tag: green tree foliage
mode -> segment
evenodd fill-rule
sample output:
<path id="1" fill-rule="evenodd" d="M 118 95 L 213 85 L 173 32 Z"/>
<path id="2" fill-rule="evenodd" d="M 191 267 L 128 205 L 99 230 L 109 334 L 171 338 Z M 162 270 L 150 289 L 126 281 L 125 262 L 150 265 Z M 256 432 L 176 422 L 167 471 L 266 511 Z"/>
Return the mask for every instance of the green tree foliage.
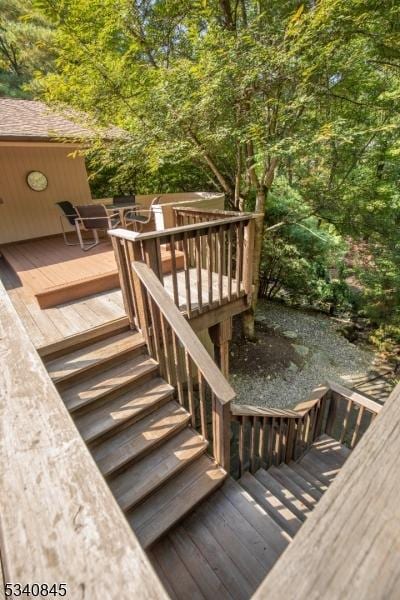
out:
<path id="1" fill-rule="evenodd" d="M 305 272 L 316 285 L 320 301 L 331 294 L 335 302 L 341 284 L 323 285 L 333 259 L 336 236 L 370 241 L 373 254 L 385 253 L 397 265 L 392 248 L 398 231 L 399 185 L 399 126 L 400 6 L 393 0 L 307 0 L 72 0 L 34 0 L 56 28 L 57 70 L 39 79 L 43 94 L 50 101 L 63 101 L 93 114 L 103 125 L 112 122 L 129 132 L 126 148 L 118 153 L 127 157 L 126 174 L 139 170 L 140 185 L 161 184 L 184 188 L 184 184 L 207 183 L 224 191 L 231 206 L 265 212 L 267 225 L 274 224 L 274 211 L 281 202 L 285 224 L 274 231 L 273 238 L 264 237 L 263 273 L 279 247 L 287 266 L 293 265 L 292 289 L 304 282 Z M 115 155 L 105 150 L 103 174 L 115 163 Z M 263 230 L 258 228 L 257 248 L 261 250 Z M 319 233 L 330 241 L 324 246 L 315 233 Z M 280 183 L 274 196 L 274 182 L 278 173 Z M 298 209 L 307 209 L 307 217 Z"/>
<path id="2" fill-rule="evenodd" d="M 32 2 L 28 0 L 0 0 L 0 96 L 23 97 L 30 97 L 34 91 L 33 79 L 36 71 L 41 71 L 48 73 L 52 65 L 53 53 L 51 49 L 53 30 L 45 16 L 38 11 L 33 10 Z M 27 84 L 31 84 L 31 91 L 26 90 Z"/>
<path id="3" fill-rule="evenodd" d="M 311 207 L 305 203 L 301 196 L 290 187 L 284 177 L 279 176 L 269 197 L 268 203 L 267 222 L 269 226 L 265 231 L 261 264 L 261 280 L 260 291 L 262 295 L 270 299 L 280 297 L 292 303 L 301 304 L 312 304 L 332 313 L 336 310 L 350 309 L 350 301 L 347 286 L 344 280 L 346 273 L 344 258 L 347 251 L 347 245 L 334 227 L 313 215 Z"/>

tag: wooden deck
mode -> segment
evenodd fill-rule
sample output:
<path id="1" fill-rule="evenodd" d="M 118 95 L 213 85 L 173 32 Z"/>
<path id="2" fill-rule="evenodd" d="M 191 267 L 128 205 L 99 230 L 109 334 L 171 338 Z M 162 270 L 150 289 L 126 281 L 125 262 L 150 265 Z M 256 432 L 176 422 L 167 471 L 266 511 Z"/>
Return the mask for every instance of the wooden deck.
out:
<path id="1" fill-rule="evenodd" d="M 30 240 L 25 242 L 7 245 L 1 248 L 1 252 L 23 286 L 28 289 L 36 299 L 41 308 L 47 308 L 95 293 L 109 290 L 119 286 L 117 268 L 111 243 L 107 239 L 96 247 L 87 252 L 83 252 L 79 246 L 66 246 L 62 238 L 57 236 L 52 238 Z"/>
<path id="2" fill-rule="evenodd" d="M 125 316 L 121 291 L 117 289 L 100 293 L 62 304 L 56 307 L 41 309 L 38 304 L 31 289 L 27 286 L 23 285 L 9 265 L 1 257 L 0 262 L 0 277 L 17 312 L 35 347 L 45 346 L 70 336 L 99 326 L 105 323 Z"/>
<path id="3" fill-rule="evenodd" d="M 21 285 L 29 291 L 43 309 L 53 307 L 60 304 L 119 287 L 119 277 L 113 249 L 109 239 L 105 239 L 97 246 L 87 252 L 82 251 L 81 246 L 66 246 L 62 237 L 55 236 L 50 238 L 37 239 L 19 243 L 2 246 L 1 251 L 6 261 L 14 272 Z M 171 269 L 169 253 L 164 250 L 161 259 L 164 273 L 168 273 Z M 178 266 L 182 266 L 184 257 L 178 256 Z"/>

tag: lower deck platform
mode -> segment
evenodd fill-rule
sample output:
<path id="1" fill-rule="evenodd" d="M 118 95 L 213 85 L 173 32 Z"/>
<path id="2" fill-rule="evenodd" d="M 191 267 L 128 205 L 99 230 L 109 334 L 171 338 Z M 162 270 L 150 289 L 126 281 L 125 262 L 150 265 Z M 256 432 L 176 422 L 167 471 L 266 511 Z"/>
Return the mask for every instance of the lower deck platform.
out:
<path id="1" fill-rule="evenodd" d="M 105 292 L 119 287 L 119 277 L 113 249 L 109 239 L 105 239 L 97 246 L 85 252 L 78 246 L 67 246 L 61 236 L 55 236 L 50 238 L 37 239 L 6 245 L 0 248 L 3 257 L 13 271 L 20 284 L 27 289 L 36 300 L 40 307 L 44 309 L 101 292 Z M 163 251 L 162 256 L 163 272 L 168 273 L 171 269 L 171 260 L 169 252 Z M 177 253 L 177 265 L 179 269 L 183 265 L 183 253 Z"/>
<path id="2" fill-rule="evenodd" d="M 31 340 L 36 348 L 43 347 L 71 336 L 89 330 L 125 316 L 125 311 L 121 292 L 118 288 L 67 302 L 51 308 L 41 309 L 32 291 L 28 286 L 24 286 L 4 258 L 0 258 L 0 278 Z"/>

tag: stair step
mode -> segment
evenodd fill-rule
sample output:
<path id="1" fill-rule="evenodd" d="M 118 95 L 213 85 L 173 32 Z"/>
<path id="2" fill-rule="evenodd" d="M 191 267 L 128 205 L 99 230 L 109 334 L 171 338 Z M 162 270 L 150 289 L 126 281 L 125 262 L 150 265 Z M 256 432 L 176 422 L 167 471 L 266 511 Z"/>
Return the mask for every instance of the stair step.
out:
<path id="1" fill-rule="evenodd" d="M 205 455 L 202 455 L 172 479 L 161 487 L 145 501 L 127 514 L 127 519 L 143 547 L 147 548 L 178 522 L 200 502 L 221 485 L 227 476 L 226 472 Z"/>
<path id="2" fill-rule="evenodd" d="M 83 408 L 92 403 L 107 398 L 114 398 L 123 391 L 135 385 L 142 384 L 145 379 L 155 375 L 158 370 L 158 364 L 152 359 L 146 355 L 138 355 L 120 365 L 114 366 L 101 373 L 98 373 L 91 377 L 83 380 L 63 391 L 61 395 L 69 411 L 72 412 Z"/>
<path id="3" fill-rule="evenodd" d="M 128 464 L 141 458 L 188 425 L 190 414 L 176 402 L 172 400 L 166 404 L 132 425 L 119 431 L 96 446 L 92 450 L 92 455 L 103 475 L 108 476 Z"/>
<path id="4" fill-rule="evenodd" d="M 131 355 L 136 352 L 142 351 L 145 347 L 145 342 L 143 337 L 140 333 L 129 330 L 101 340 L 50 361 L 46 362 L 46 367 L 50 376 L 55 384 L 78 379 L 90 372 L 91 373 L 101 368 L 106 364 L 111 364 L 118 360 L 122 360 L 127 354 Z"/>
<path id="5" fill-rule="evenodd" d="M 304 503 L 296 498 L 294 494 L 283 485 L 279 480 L 275 479 L 269 470 L 259 469 L 255 474 L 255 478 L 290 510 L 299 519 L 304 522 L 306 519 L 307 515 L 310 511 Z"/>
<path id="6" fill-rule="evenodd" d="M 291 462 L 289 466 L 294 471 L 310 484 L 314 488 L 318 490 L 322 496 L 324 492 L 328 489 L 329 485 L 322 482 L 310 472 L 310 471 L 306 466 L 299 463 Z"/>
<path id="7" fill-rule="evenodd" d="M 202 504 L 193 514 L 189 515 L 182 524 L 185 529 L 201 552 L 208 560 L 220 579 L 231 593 L 231 597 L 237 600 L 248 600 L 253 594 L 257 584 L 251 585 L 249 581 L 249 577 L 243 573 L 244 569 L 252 567 L 247 564 L 246 558 L 238 557 L 238 547 L 230 542 L 228 548 L 224 544 L 227 535 L 221 537 L 218 526 L 208 516 L 204 517 L 200 514 Z M 244 568 L 238 570 L 243 562 Z M 208 517 L 209 522 L 205 521 Z"/>
<path id="8" fill-rule="evenodd" d="M 217 491 L 198 507 L 196 512 L 209 529 L 214 537 L 218 540 L 223 548 L 236 563 L 238 568 L 247 579 L 255 585 L 259 584 L 276 561 L 279 554 L 270 546 L 221 492 Z"/>
<path id="9" fill-rule="evenodd" d="M 332 469 L 314 455 L 307 451 L 307 455 L 303 456 L 299 464 L 305 467 L 311 474 L 328 487 L 332 482 L 339 471 L 339 469 Z"/>
<path id="10" fill-rule="evenodd" d="M 314 503 L 319 501 L 323 494 L 319 488 L 315 486 L 303 477 L 294 467 L 294 462 L 290 466 L 283 463 L 280 467 L 280 471 L 297 486 L 306 494 L 313 499 Z"/>
<path id="11" fill-rule="evenodd" d="M 317 502 L 315 498 L 297 484 L 289 469 L 285 469 L 286 465 L 284 463 L 278 467 L 269 467 L 268 472 L 283 486 L 309 510 L 312 510 L 315 506 Z"/>
<path id="12" fill-rule="evenodd" d="M 278 554 L 282 553 L 290 542 L 291 538 L 275 521 L 264 509 L 261 505 L 256 504 L 254 498 L 238 483 L 230 477 L 229 477 L 220 490 L 244 517 L 260 534 L 272 547 Z"/>
<path id="13" fill-rule="evenodd" d="M 158 543 L 149 553 L 151 559 L 163 584 L 168 592 L 169 597 L 173 600 L 186 600 L 188 597 L 191 600 L 205 600 L 203 595 L 174 548 L 171 543 L 168 537 L 163 537 Z"/>
<path id="14" fill-rule="evenodd" d="M 272 493 L 261 484 L 254 476 L 247 472 L 239 480 L 240 485 L 249 492 L 256 502 L 261 505 L 272 518 L 292 537 L 296 534 L 302 523 L 300 519 L 288 508 Z"/>
<path id="15" fill-rule="evenodd" d="M 123 511 L 127 511 L 132 508 L 194 460 L 206 450 L 208 444 L 202 437 L 195 433 L 190 428 L 186 428 L 164 444 L 147 455 L 140 461 L 132 465 L 109 480 L 109 485 Z"/>
<path id="16" fill-rule="evenodd" d="M 168 535 L 173 547 L 196 583 L 202 594 L 205 599 L 231 600 L 232 597 L 215 572 L 212 565 L 207 561 L 199 550 L 194 542 L 182 526 L 178 526 Z"/>
<path id="17" fill-rule="evenodd" d="M 171 397 L 174 391 L 173 387 L 166 383 L 163 379 L 156 377 L 112 400 L 107 400 L 103 403 L 99 405 L 95 405 L 92 410 L 81 415 L 77 415 L 74 422 L 86 443 L 90 443 L 115 430 L 134 423 L 152 412 L 168 401 Z"/>
<path id="18" fill-rule="evenodd" d="M 339 468 L 341 468 L 347 459 L 351 452 L 349 449 L 339 442 L 325 435 L 323 435 L 312 445 L 310 451 L 316 453 L 320 459 L 325 461 L 329 465 Z"/>
<path id="19" fill-rule="evenodd" d="M 126 316 L 106 322 L 100 325 L 76 334 L 71 335 L 52 343 L 36 348 L 43 361 L 47 362 L 53 359 L 98 341 L 119 333 L 130 330 L 129 321 L 128 317 Z"/>

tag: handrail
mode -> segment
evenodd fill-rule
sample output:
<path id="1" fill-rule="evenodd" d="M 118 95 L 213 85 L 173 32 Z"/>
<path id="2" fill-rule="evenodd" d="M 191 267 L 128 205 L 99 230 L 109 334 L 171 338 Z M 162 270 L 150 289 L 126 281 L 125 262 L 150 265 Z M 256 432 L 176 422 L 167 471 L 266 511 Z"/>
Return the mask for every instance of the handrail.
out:
<path id="1" fill-rule="evenodd" d="M 385 402 L 379 415 L 350 456 L 325 494 L 323 502 L 319 502 L 289 546 L 253 596 L 253 600 L 280 600 L 284 597 L 305 600 L 312 598 L 325 598 L 331 600 L 348 600 L 356 598 L 367 600 L 386 600 L 399 598 L 400 561 L 397 549 L 400 535 L 399 503 L 400 491 L 399 465 L 400 461 L 400 383 Z"/>
<path id="2" fill-rule="evenodd" d="M 133 273 L 136 277 L 134 289 L 138 311 L 140 328 L 145 336 L 150 354 L 159 362 L 161 373 L 177 390 L 178 399 L 182 405 L 187 406 L 191 416 L 192 425 L 199 428 L 205 439 L 212 439 L 214 458 L 224 468 L 229 471 L 230 451 L 230 404 L 235 398 L 235 392 L 220 371 L 188 323 L 174 303 L 151 268 L 141 261 L 132 261 Z M 208 429 L 210 406 L 211 405 L 212 434 L 210 437 Z"/>
<path id="3" fill-rule="evenodd" d="M 282 462 L 288 463 L 298 458 L 323 432 L 354 448 L 365 430 L 381 410 L 382 406 L 366 397 L 335 382 L 329 380 L 326 384 L 318 386 L 312 393 L 307 401 L 297 404 L 294 410 L 235 405 L 231 408 L 232 419 L 239 424 L 239 469 L 241 473 L 248 468 L 253 472 L 260 466 L 268 466 Z"/>
<path id="4" fill-rule="evenodd" d="M 132 260 L 143 261 L 153 270 L 160 281 L 168 287 L 176 305 L 191 319 L 196 318 L 202 314 L 220 308 L 227 303 L 241 303 L 243 311 L 251 304 L 253 285 L 254 215 L 243 214 L 222 219 L 209 220 L 159 231 L 139 233 L 120 229 L 109 230 L 109 234 L 113 242 L 119 268 L 122 289 L 127 313 L 132 321 L 134 311 L 129 293 L 129 278 L 130 264 Z"/>
<path id="5" fill-rule="evenodd" d="M 40 582 L 52 584 L 58 590 L 61 583 L 66 587 L 66 598 L 75 599 L 85 597 L 89 599 L 104 597 L 111 600 L 133 598 L 166 599 L 167 595 L 156 577 L 149 561 L 127 522 L 70 417 L 3 286 L 0 281 L 0 496 L 1 500 L 0 523 L 0 569 L 6 582 L 29 584 Z"/>
<path id="6" fill-rule="evenodd" d="M 181 207 L 174 204 L 172 208 L 175 214 L 180 213 L 182 217 L 183 215 L 198 216 L 217 216 L 222 215 L 226 217 L 245 216 L 253 216 L 253 213 L 248 212 L 236 211 L 228 211 L 221 209 L 216 209 L 198 208 L 190 206 L 188 207 Z"/>
<path id="7" fill-rule="evenodd" d="M 135 261 L 131 264 L 135 272 L 175 333 L 182 345 L 184 346 L 191 358 L 198 367 L 213 392 L 223 404 L 233 401 L 236 396 L 235 392 L 216 365 L 205 348 L 188 323 L 177 308 L 152 270 L 145 264 L 141 262 Z"/>
<path id="8" fill-rule="evenodd" d="M 375 401 L 366 397 L 358 392 L 351 390 L 332 380 L 328 380 L 328 385 L 332 391 L 336 392 L 342 397 L 355 403 L 363 407 L 368 410 L 377 414 L 382 410 L 383 406 Z"/>
<path id="9" fill-rule="evenodd" d="M 236 223 L 248 221 L 255 218 L 251 213 L 243 215 L 222 219 L 218 219 L 211 221 L 196 223 L 189 225 L 179 226 L 162 230 L 140 233 L 133 232 L 125 229 L 115 229 L 108 231 L 109 235 L 130 241 L 141 241 L 166 238 L 170 237 L 172 235 L 179 239 L 185 233 L 207 230 L 211 227 L 215 227 L 221 225 L 226 225 L 230 223 Z"/>

